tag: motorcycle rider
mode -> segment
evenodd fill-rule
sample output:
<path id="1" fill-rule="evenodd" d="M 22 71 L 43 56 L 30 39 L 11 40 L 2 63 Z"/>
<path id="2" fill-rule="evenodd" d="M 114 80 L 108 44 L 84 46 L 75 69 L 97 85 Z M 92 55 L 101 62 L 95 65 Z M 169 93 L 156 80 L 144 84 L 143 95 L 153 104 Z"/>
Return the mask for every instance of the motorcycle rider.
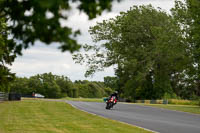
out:
<path id="1" fill-rule="evenodd" d="M 118 91 L 116 91 L 110 95 L 110 99 L 111 98 L 114 96 L 116 98 L 116 102 L 113 104 L 116 104 L 118 100 Z"/>
<path id="2" fill-rule="evenodd" d="M 111 94 L 108 98 L 105 99 L 105 101 L 107 105 L 106 104 L 106 109 L 110 109 L 114 107 L 113 106 L 117 103 L 118 97 L 118 93 L 116 90 L 115 92 Z"/>

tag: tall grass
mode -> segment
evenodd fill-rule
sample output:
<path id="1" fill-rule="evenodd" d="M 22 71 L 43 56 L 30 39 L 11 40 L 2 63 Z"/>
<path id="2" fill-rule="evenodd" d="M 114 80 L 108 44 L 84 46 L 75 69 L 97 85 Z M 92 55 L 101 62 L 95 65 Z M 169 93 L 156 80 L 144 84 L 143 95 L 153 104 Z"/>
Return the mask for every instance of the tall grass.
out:
<path id="1" fill-rule="evenodd" d="M 199 105 L 199 101 L 197 100 L 187 100 L 173 99 L 168 99 L 168 104 L 182 105 Z"/>

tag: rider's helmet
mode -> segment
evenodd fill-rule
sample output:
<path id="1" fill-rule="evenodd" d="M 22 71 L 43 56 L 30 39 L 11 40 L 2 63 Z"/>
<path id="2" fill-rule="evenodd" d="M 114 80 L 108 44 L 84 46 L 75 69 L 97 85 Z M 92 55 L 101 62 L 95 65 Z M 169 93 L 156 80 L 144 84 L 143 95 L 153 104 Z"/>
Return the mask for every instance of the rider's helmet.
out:
<path id="1" fill-rule="evenodd" d="M 113 92 L 116 94 L 118 94 L 118 91 Z"/>

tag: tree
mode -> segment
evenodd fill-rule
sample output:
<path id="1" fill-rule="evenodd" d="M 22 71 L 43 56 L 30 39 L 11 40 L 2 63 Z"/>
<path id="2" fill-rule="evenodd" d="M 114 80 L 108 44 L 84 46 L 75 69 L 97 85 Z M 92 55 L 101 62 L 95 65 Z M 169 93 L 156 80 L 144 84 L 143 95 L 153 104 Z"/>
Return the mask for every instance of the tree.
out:
<path id="1" fill-rule="evenodd" d="M 194 80 L 196 84 L 195 90 L 195 94 L 199 96 L 200 96 L 200 24 L 199 26 L 200 18 L 200 1 L 196 0 L 187 0 L 187 5 L 190 18 L 189 29 L 190 33 L 189 34 L 189 42 L 192 46 L 192 50 L 193 60 L 194 61 L 193 64 L 195 69 L 190 70 L 192 71 L 195 70 L 195 75 L 196 75 Z"/>
<path id="2" fill-rule="evenodd" d="M 113 77 L 108 76 L 104 77 L 104 84 L 108 87 L 114 89 L 112 90 L 116 90 L 118 86 L 117 84 L 118 80 L 117 77 Z"/>
<path id="3" fill-rule="evenodd" d="M 75 91 L 74 88 L 72 81 L 67 77 L 63 76 L 57 76 L 55 75 L 56 78 L 55 79 L 56 84 L 60 87 L 62 95 L 62 97 L 64 97 L 68 96 L 73 97 L 73 94 L 76 93 L 72 91 Z"/>
<path id="4" fill-rule="evenodd" d="M 0 91 L 9 91 L 9 87 L 8 85 L 14 78 L 14 73 L 11 73 L 9 68 L 6 66 L 12 65 L 12 63 L 14 60 L 16 56 L 14 53 L 15 46 L 15 42 L 11 39 L 8 39 L 9 32 L 7 30 L 7 25 L 5 19 L 6 18 L 0 18 Z"/>
<path id="5" fill-rule="evenodd" d="M 184 2 L 180 1 L 176 1 L 175 6 L 172 11 L 173 15 L 178 22 L 180 26 L 182 29 L 182 35 L 183 33 L 185 39 L 185 43 L 189 46 L 188 50 L 190 54 L 191 60 L 190 66 L 186 69 L 186 74 L 188 78 L 189 79 L 185 80 L 185 84 L 187 84 L 183 90 L 188 90 L 184 92 L 186 92 L 190 91 L 190 93 L 196 93 L 194 94 L 200 96 L 200 24 L 199 26 L 200 18 L 200 1 L 198 0 L 185 0 Z M 188 93 L 184 94 L 187 95 L 187 94 Z"/>
<path id="6" fill-rule="evenodd" d="M 28 85 L 29 91 L 28 91 L 25 93 L 23 94 L 29 95 L 35 93 L 39 93 L 43 95 L 47 96 L 46 91 L 43 86 L 43 83 L 41 78 L 39 77 L 42 77 L 38 74 L 39 75 L 31 76 L 28 81 Z"/>
<path id="7" fill-rule="evenodd" d="M 33 90 L 31 90 L 29 86 L 29 82 L 28 78 L 20 78 L 16 77 L 14 81 L 11 83 L 10 88 L 10 92 L 13 92 L 21 94 L 32 94 Z"/>
<path id="8" fill-rule="evenodd" d="M 80 97 L 91 98 L 102 98 L 100 97 L 111 95 L 109 94 L 113 91 L 111 89 L 106 87 L 103 82 L 91 81 L 84 80 L 82 81 L 78 80 L 80 81 L 75 81 L 74 83 L 74 87 L 75 87 L 77 91 L 78 89 L 78 93 Z"/>
<path id="9" fill-rule="evenodd" d="M 67 77 L 62 76 L 54 75 L 51 73 L 43 73 L 45 74 L 40 74 L 33 76 L 32 76 L 29 78 L 24 78 L 16 77 L 14 81 L 11 84 L 11 90 L 9 91 L 19 93 L 25 96 L 31 96 L 33 92 L 34 93 L 39 93 L 43 95 L 48 98 L 57 98 L 69 96 L 72 96 L 73 90 L 73 85 L 70 79 Z"/>
<path id="10" fill-rule="evenodd" d="M 61 93 L 62 93 L 61 89 L 61 85 L 60 87 L 56 82 L 57 76 L 52 74 L 53 73 L 43 73 L 45 74 L 37 75 L 36 75 L 38 80 L 40 81 L 41 87 L 37 88 L 34 89 L 36 89 L 36 93 L 40 93 L 44 95 L 45 97 L 50 98 L 58 98 L 62 97 Z"/>
<path id="11" fill-rule="evenodd" d="M 59 48 L 62 52 L 67 51 L 73 52 L 79 49 L 82 46 L 76 42 L 76 36 L 80 34 L 80 30 L 74 31 L 69 27 L 61 27 L 61 20 L 67 20 L 68 16 L 66 13 L 71 9 L 72 3 L 76 2 L 78 6 L 77 9 L 84 12 L 88 15 L 89 19 L 92 19 L 101 14 L 105 10 L 111 11 L 111 4 L 113 0 L 103 0 L 105 1 L 97 0 L 44 0 L 1 0 L 0 3 L 0 56 L 1 61 L 0 68 L 0 90 L 3 91 L 8 90 L 8 83 L 14 78 L 14 74 L 10 72 L 9 68 L 4 64 L 11 65 L 14 60 L 16 56 L 15 54 L 22 55 L 22 49 L 27 48 L 32 45 L 38 40 L 48 45 L 56 41 L 60 45 Z M 8 32 L 10 35 L 11 39 L 8 39 Z M 8 26 L 5 25 L 8 24 Z"/>
<path id="12" fill-rule="evenodd" d="M 84 12 L 88 15 L 89 19 L 92 19 L 99 15 L 105 10 L 111 11 L 111 4 L 113 0 L 103 0 L 105 1 L 97 0 L 71 0 L 73 1 L 65 0 L 25 0 L 4 0 L 0 2 L 0 17 L 6 17 L 7 21 L 12 22 L 8 28 L 8 29 L 12 34 L 14 39 L 18 40 L 22 43 L 17 44 L 17 48 L 15 52 L 21 55 L 21 50 L 24 48 L 29 48 L 30 44 L 34 45 L 35 40 L 39 40 L 47 44 L 54 42 L 58 42 L 60 46 L 59 47 L 63 52 L 68 50 L 71 52 L 78 50 L 80 46 L 74 38 L 81 32 L 79 31 L 74 31 L 69 27 L 62 27 L 60 21 L 63 19 L 67 20 L 68 16 L 66 14 L 71 8 L 72 3 L 76 2 L 78 6 L 77 9 Z"/>
<path id="13" fill-rule="evenodd" d="M 11 84 L 11 90 L 9 91 L 22 94 L 22 96 L 32 96 L 33 93 L 39 93 L 43 95 L 47 98 L 52 98 L 71 97 L 76 97 L 97 98 L 110 95 L 112 91 L 111 89 L 105 86 L 104 82 L 96 81 L 89 81 L 85 80 L 81 81 L 76 81 L 73 83 L 68 77 L 64 76 L 53 75 L 52 73 L 43 73 L 45 74 L 40 74 L 33 76 L 29 78 L 23 77 L 25 78 L 16 77 L 16 78 Z"/>
<path id="14" fill-rule="evenodd" d="M 183 42 L 182 36 L 180 28 L 177 24 L 173 17 L 169 15 L 165 12 L 160 9 L 158 10 L 155 9 L 150 5 L 146 6 L 133 6 L 129 11 L 120 13 L 120 16 L 108 20 L 104 20 L 102 23 L 98 23 L 93 27 L 91 27 L 89 31 L 92 37 L 94 42 L 97 43 L 95 46 L 86 45 L 85 50 L 87 51 L 91 49 L 94 50 L 94 54 L 86 55 L 84 59 L 84 55 L 78 54 L 74 55 L 74 60 L 78 63 L 85 63 L 89 68 L 85 75 L 93 74 L 94 72 L 103 70 L 106 67 L 113 65 L 117 66 L 115 73 L 120 80 L 121 87 L 125 92 L 127 96 L 131 96 L 133 98 L 141 98 L 142 94 L 147 91 L 144 89 L 152 89 L 148 91 L 152 94 L 147 96 L 152 99 L 157 98 L 162 98 L 166 92 L 170 94 L 173 92 L 171 85 L 171 76 L 175 73 L 180 73 L 184 70 L 184 66 L 188 63 L 186 59 L 187 55 L 186 49 L 187 47 Z M 153 86 L 148 88 L 143 84 L 151 85 Z"/>

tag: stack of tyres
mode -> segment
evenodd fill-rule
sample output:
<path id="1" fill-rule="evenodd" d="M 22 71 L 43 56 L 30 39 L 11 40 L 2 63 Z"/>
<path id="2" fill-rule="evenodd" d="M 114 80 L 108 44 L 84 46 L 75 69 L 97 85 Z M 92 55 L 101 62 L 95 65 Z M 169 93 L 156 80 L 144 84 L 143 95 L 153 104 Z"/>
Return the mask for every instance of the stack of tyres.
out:
<path id="1" fill-rule="evenodd" d="M 9 98 L 8 96 L 9 101 L 20 101 L 21 99 L 21 95 L 17 93 L 9 93 Z"/>

